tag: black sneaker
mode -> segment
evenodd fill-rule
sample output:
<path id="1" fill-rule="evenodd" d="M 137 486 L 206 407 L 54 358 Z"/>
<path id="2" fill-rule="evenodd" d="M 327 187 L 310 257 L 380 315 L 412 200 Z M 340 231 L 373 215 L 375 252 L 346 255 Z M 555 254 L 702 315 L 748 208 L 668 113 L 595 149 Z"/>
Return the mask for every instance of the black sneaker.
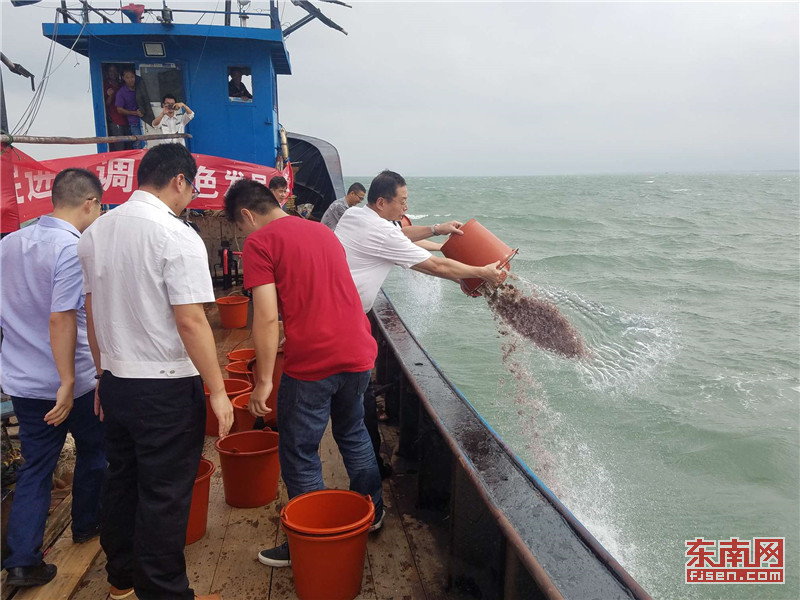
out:
<path id="1" fill-rule="evenodd" d="M 56 576 L 57 570 L 56 565 L 44 563 L 43 560 L 39 565 L 23 567 L 12 567 L 7 569 L 7 574 L 6 584 L 19 587 L 30 587 L 43 585 L 49 582 Z"/>
<path id="2" fill-rule="evenodd" d="M 374 519 L 373 524 L 369 527 L 368 532 L 376 531 L 381 528 L 383 523 L 384 519 L 386 513 L 385 508 L 382 508 L 380 515 Z"/>
<path id="3" fill-rule="evenodd" d="M 262 550 L 258 555 L 258 560 L 263 564 L 273 567 L 286 567 L 291 565 L 288 541 L 270 549 Z"/>
<path id="4" fill-rule="evenodd" d="M 74 543 L 79 544 L 87 542 L 96 537 L 99 536 L 101 527 L 98 523 L 92 530 L 84 533 L 79 533 L 73 532 L 72 539 Z"/>

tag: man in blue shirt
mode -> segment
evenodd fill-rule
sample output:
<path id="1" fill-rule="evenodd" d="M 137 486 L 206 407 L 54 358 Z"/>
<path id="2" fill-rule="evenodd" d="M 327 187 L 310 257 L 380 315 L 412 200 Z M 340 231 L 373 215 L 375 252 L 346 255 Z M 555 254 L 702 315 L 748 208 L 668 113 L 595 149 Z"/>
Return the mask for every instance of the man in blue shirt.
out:
<path id="1" fill-rule="evenodd" d="M 83 543 L 99 534 L 99 503 L 106 465 L 102 424 L 93 410 L 97 370 L 88 344 L 81 267 L 76 253 L 79 236 L 100 214 L 102 186 L 96 175 L 82 169 L 66 169 L 55 177 L 52 190 L 53 214 L 40 219 L 37 223 L 6 236 L 0 243 L 0 265 L 2 276 L 0 291 L 0 325 L 3 335 L 0 357 L 3 391 L 11 396 L 19 427 L 23 465 L 19 470 L 7 533 L 9 552 L 3 559 L 3 566 L 8 572 L 7 585 L 32 586 L 45 584 L 56 576 L 56 565 L 43 563 L 41 549 L 51 494 L 52 476 L 68 431 L 75 437 L 77 454 L 72 494 L 72 533 L 74 542 Z"/>

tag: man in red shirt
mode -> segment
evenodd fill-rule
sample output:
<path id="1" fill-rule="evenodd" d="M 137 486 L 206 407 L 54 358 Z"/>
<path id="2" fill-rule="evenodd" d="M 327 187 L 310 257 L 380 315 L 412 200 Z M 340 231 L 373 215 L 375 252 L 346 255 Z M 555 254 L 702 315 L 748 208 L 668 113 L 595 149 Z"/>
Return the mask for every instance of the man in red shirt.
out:
<path id="1" fill-rule="evenodd" d="M 279 342 L 278 314 L 282 316 L 285 332 L 283 373 L 278 393 L 279 454 L 282 474 L 290 499 L 301 494 L 324 488 L 318 449 L 329 418 L 332 422 L 332 431 L 350 479 L 350 489 L 371 496 L 375 506 L 374 530 L 381 526 L 384 514 L 380 473 L 364 422 L 363 397 L 377 353 L 377 347 L 348 266 L 344 250 L 333 232 L 322 224 L 291 216 L 282 211 L 273 193 L 262 184 L 243 178 L 232 185 L 225 197 L 226 216 L 247 236 L 243 250 L 244 284 L 253 294 L 253 338 L 258 364 L 258 379 L 251 395 L 249 409 L 257 417 L 268 413 L 266 402 L 272 388 L 272 373 Z M 274 568 L 291 565 L 288 543 L 279 546 L 261 551 L 258 560 Z"/>

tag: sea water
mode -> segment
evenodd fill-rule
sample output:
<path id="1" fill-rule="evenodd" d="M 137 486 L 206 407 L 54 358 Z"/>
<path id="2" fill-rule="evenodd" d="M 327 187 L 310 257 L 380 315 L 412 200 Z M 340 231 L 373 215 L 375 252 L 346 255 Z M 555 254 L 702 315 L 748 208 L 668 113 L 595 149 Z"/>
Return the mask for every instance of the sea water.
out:
<path id="1" fill-rule="evenodd" d="M 520 254 L 511 263 L 519 288 L 552 300 L 582 335 L 592 358 L 572 361 L 522 343 L 509 356 L 506 336 L 501 336 L 484 299 L 466 297 L 454 283 L 395 268 L 384 287 L 402 317 L 439 365 L 501 436 L 654 598 L 800 598 L 800 437 L 800 380 L 799 303 L 800 277 L 799 174 L 766 172 L 735 174 L 651 174 L 595 176 L 465 178 L 408 178 L 410 219 L 417 225 L 475 218 Z M 712 540 L 763 537 L 786 537 L 785 585 L 685 585 L 686 540 L 702 537 Z"/>

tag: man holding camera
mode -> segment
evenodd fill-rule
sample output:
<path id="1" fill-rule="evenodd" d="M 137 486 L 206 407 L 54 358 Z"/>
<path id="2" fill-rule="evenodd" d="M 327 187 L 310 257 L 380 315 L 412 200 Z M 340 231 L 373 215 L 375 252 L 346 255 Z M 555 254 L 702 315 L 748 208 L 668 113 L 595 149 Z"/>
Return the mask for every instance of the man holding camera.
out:
<path id="1" fill-rule="evenodd" d="M 194 117 L 194 113 L 188 106 L 181 102 L 177 102 L 174 96 L 168 94 L 163 97 L 161 104 L 162 108 L 162 113 L 153 121 L 152 126 L 157 129 L 163 134 L 184 133 L 185 127 Z M 177 138 L 179 139 L 161 141 L 161 143 L 180 143 L 186 147 L 185 138 Z M 183 113 L 178 113 L 179 109 L 183 109 Z"/>

